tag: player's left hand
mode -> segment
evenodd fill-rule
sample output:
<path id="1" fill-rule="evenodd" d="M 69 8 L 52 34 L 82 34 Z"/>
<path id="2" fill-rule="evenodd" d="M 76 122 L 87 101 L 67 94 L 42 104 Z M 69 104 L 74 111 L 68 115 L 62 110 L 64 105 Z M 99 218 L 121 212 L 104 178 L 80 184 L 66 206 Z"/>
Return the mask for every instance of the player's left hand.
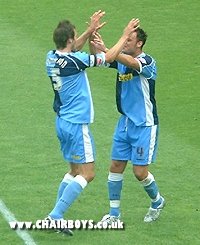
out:
<path id="1" fill-rule="evenodd" d="M 93 34 L 93 38 L 90 42 L 97 50 L 101 51 L 106 52 L 106 47 L 103 40 L 101 36 L 98 32 L 94 32 Z"/>

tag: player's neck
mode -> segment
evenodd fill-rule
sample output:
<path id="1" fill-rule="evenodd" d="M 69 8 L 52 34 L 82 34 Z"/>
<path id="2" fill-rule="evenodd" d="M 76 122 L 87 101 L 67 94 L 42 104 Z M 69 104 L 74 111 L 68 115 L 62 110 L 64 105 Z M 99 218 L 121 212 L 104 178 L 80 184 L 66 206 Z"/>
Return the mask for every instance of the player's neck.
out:
<path id="1" fill-rule="evenodd" d="M 57 50 L 62 53 L 68 53 L 72 52 L 71 48 L 69 47 L 65 47 L 67 48 Z"/>
<path id="2" fill-rule="evenodd" d="M 136 57 L 140 55 L 143 51 L 140 49 L 138 51 L 137 49 L 133 56 Z"/>

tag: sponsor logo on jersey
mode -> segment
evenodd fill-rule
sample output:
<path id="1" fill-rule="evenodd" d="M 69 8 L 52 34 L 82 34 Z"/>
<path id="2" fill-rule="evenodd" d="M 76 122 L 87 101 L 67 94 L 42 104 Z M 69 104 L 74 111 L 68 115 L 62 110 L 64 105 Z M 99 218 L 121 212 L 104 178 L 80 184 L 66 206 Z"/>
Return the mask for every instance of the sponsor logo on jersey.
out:
<path id="1" fill-rule="evenodd" d="M 119 81 L 124 82 L 131 80 L 133 78 L 133 74 L 131 73 L 127 73 L 129 74 L 119 74 Z"/>

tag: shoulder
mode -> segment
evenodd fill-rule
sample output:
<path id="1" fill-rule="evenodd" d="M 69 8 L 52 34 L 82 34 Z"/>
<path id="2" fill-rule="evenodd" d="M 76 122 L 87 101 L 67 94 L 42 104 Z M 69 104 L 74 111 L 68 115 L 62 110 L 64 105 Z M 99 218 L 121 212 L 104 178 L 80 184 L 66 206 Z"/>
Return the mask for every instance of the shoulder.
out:
<path id="1" fill-rule="evenodd" d="M 155 60 L 151 55 L 144 53 L 142 53 L 142 54 L 136 57 L 135 59 L 137 59 L 143 66 L 148 65 L 146 66 L 153 64 L 155 64 Z"/>
<path id="2" fill-rule="evenodd" d="M 56 55 L 55 54 L 55 50 L 51 50 L 47 52 L 46 59 L 46 64 L 47 66 L 51 66 L 54 65 L 57 59 Z"/>
<path id="3" fill-rule="evenodd" d="M 74 51 L 76 52 L 72 52 L 68 55 L 79 59 L 81 59 L 89 56 L 89 54 L 85 52 L 79 51 Z"/>
<path id="4" fill-rule="evenodd" d="M 47 52 L 47 56 L 51 56 L 55 55 L 55 50 L 51 50 Z"/>

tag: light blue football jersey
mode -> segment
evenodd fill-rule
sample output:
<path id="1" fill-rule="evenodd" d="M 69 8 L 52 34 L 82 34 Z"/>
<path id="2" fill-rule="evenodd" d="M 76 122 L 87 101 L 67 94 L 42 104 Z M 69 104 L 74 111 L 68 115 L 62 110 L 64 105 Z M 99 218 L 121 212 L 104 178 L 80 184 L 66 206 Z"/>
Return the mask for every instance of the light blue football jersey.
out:
<path id="1" fill-rule="evenodd" d="M 93 104 L 90 87 L 87 75 L 85 69 L 89 67 L 100 66 L 104 65 L 105 61 L 105 55 L 104 53 L 93 55 L 78 51 L 79 52 L 64 53 L 54 50 L 48 52 L 46 60 L 46 65 L 47 73 L 50 78 L 55 95 L 53 107 L 55 112 L 63 119 L 72 123 L 92 123 L 94 118 L 94 113 Z"/>
<path id="2" fill-rule="evenodd" d="M 116 87 L 116 100 L 118 111 L 122 114 L 126 116 L 137 126 L 150 126 L 158 124 L 158 118 L 156 105 L 155 94 L 155 82 L 157 74 L 156 69 L 156 65 L 155 61 L 152 57 L 148 55 L 143 52 L 135 58 L 139 63 L 140 67 L 140 71 L 129 68 L 122 64 L 116 61 L 110 64 L 110 68 L 114 68 L 118 70 L 117 76 Z"/>

